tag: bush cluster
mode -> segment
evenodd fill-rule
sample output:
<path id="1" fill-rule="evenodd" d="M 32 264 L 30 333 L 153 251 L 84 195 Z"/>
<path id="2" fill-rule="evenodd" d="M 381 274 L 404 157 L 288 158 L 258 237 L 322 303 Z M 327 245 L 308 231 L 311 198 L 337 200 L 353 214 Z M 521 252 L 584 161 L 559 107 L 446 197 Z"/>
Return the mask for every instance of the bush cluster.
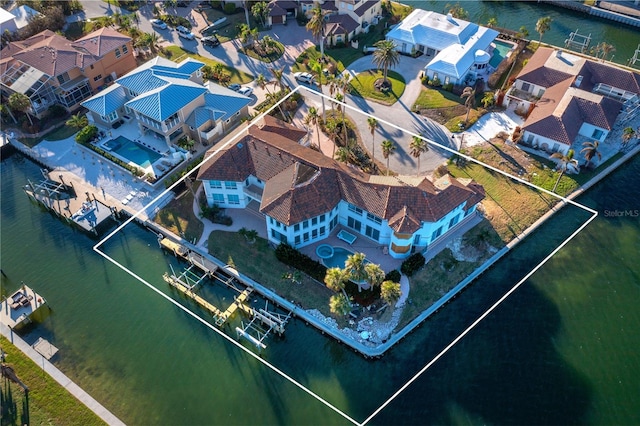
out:
<path id="1" fill-rule="evenodd" d="M 189 172 L 200 165 L 204 158 L 204 154 L 196 158 L 192 161 L 183 169 L 179 173 L 175 173 L 169 177 L 165 181 L 165 187 L 167 188 L 177 181 Z M 194 174 L 197 175 L 197 173 Z"/>
<path id="2" fill-rule="evenodd" d="M 76 136 L 76 141 L 80 144 L 90 149 L 99 154 L 108 160 L 131 172 L 134 176 L 140 177 L 144 175 L 143 171 L 137 167 L 129 165 L 106 151 L 90 143 L 93 138 L 97 132 L 97 127 L 90 125 L 82 129 Z M 85 141 L 83 141 L 84 137 L 78 138 L 82 133 L 86 131 L 87 133 L 91 132 L 91 129 L 87 130 L 87 128 L 91 128 L 91 127 L 95 128 L 95 132 Z"/>
<path id="3" fill-rule="evenodd" d="M 323 282 L 326 274 L 327 268 L 319 262 L 312 259 L 286 243 L 282 243 L 276 247 L 275 253 L 276 257 L 280 262 L 293 267 L 307 274 L 318 281 Z"/>
<path id="4" fill-rule="evenodd" d="M 97 127 L 94 125 L 87 125 L 76 134 L 75 138 L 76 142 L 81 144 L 86 145 L 97 135 L 98 131 Z"/>
<path id="5" fill-rule="evenodd" d="M 183 17 L 175 15 L 163 15 L 159 18 L 169 26 L 173 27 L 182 26 L 188 29 L 192 28 L 191 22 L 187 19 Z"/>
<path id="6" fill-rule="evenodd" d="M 395 283 L 399 283 L 401 278 L 401 273 L 397 270 L 394 269 L 385 275 L 384 281 L 391 281 Z"/>
<path id="7" fill-rule="evenodd" d="M 412 275 L 423 267 L 426 261 L 424 257 L 421 253 L 415 253 L 407 258 L 402 264 L 400 269 L 402 273 L 408 276 L 412 276 Z"/>
<path id="8" fill-rule="evenodd" d="M 236 5 L 232 2 L 227 2 L 226 4 L 225 2 L 224 8 L 223 10 L 225 14 L 232 14 L 236 13 Z"/>

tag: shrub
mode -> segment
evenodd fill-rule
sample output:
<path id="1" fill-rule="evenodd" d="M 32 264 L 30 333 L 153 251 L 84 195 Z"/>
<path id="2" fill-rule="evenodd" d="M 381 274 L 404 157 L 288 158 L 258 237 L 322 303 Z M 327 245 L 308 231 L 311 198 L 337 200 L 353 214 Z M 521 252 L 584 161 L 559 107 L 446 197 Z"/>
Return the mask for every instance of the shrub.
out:
<path id="1" fill-rule="evenodd" d="M 87 125 L 77 133 L 75 137 L 76 142 L 84 145 L 89 143 L 96 135 L 98 132 L 98 128 L 94 125 Z"/>
<path id="2" fill-rule="evenodd" d="M 443 86 L 443 90 L 445 90 L 451 92 L 453 91 L 453 87 L 454 87 L 453 83 L 449 83 L 444 85 Z"/>
<path id="3" fill-rule="evenodd" d="M 385 275 L 385 277 L 384 281 L 391 281 L 395 283 L 399 283 L 401 278 L 401 273 L 397 270 L 394 269 Z"/>
<path id="4" fill-rule="evenodd" d="M 280 262 L 293 267 L 307 274 L 318 281 L 323 282 L 326 274 L 327 268 L 319 262 L 312 259 L 286 243 L 282 243 L 276 247 L 275 253 L 276 257 Z"/>
<path id="5" fill-rule="evenodd" d="M 402 263 L 401 268 L 401 272 L 407 276 L 411 276 L 417 271 L 423 267 L 425 263 L 425 257 L 420 253 L 414 253 Z"/>
<path id="6" fill-rule="evenodd" d="M 54 104 L 48 108 L 48 115 L 53 118 L 58 117 L 65 117 L 68 113 L 66 109 L 60 105 L 58 104 Z"/>
<path id="7" fill-rule="evenodd" d="M 183 26 L 188 29 L 192 29 L 192 25 L 191 22 L 187 19 L 183 17 L 175 15 L 163 15 L 159 18 L 163 21 L 168 25 L 172 27 Z"/>
<path id="8" fill-rule="evenodd" d="M 226 3 L 223 10 L 225 14 L 234 14 L 236 10 L 236 7 L 234 3 L 233 2 L 229 2 L 227 3 Z"/>

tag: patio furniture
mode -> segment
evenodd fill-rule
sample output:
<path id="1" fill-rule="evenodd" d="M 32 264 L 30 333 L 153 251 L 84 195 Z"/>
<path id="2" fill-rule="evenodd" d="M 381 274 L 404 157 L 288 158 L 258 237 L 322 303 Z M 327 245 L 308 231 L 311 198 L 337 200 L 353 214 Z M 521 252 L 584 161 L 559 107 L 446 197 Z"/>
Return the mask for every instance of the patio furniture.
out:
<path id="1" fill-rule="evenodd" d="M 357 238 L 357 236 L 350 233 L 344 230 L 341 230 L 337 235 L 338 238 L 346 242 L 350 245 L 354 243 Z"/>

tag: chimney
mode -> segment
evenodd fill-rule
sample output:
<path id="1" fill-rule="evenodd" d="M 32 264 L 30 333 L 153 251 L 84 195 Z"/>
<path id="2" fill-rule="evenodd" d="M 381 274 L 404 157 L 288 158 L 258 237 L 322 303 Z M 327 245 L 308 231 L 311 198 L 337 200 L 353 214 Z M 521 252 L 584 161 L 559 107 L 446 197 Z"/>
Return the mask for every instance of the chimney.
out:
<path id="1" fill-rule="evenodd" d="M 575 80 L 574 83 L 575 87 L 579 88 L 583 79 L 583 77 L 582 75 L 578 75 Z"/>

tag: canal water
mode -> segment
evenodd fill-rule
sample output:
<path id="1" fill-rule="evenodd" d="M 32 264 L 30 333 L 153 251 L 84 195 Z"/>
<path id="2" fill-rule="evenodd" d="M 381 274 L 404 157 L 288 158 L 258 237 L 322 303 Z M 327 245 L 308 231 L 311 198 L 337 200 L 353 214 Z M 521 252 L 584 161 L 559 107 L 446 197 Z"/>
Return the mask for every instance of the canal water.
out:
<path id="1" fill-rule="evenodd" d="M 485 26 L 491 17 L 497 19 L 497 26 L 517 31 L 523 26 L 527 28 L 530 40 L 538 40 L 539 35 L 535 30 L 536 21 L 541 17 L 548 16 L 552 18 L 551 28 L 543 35 L 542 41 L 557 46 L 563 46 L 571 33 L 578 30 L 579 34 L 592 37 L 590 46 L 595 46 L 602 41 L 612 44 L 616 50 L 613 54 L 613 62 L 624 64 L 632 57 L 640 42 L 640 28 L 633 27 L 547 4 L 534 1 L 483 1 L 479 0 L 463 1 L 432 1 L 404 1 L 403 3 L 426 10 L 430 10 L 440 13 L 446 13 L 451 5 L 458 4 L 464 8 L 469 14 L 469 20 Z M 640 67 L 640 60 L 636 66 Z"/>
<path id="2" fill-rule="evenodd" d="M 640 357 L 639 353 L 640 297 L 640 193 L 640 159 L 636 158 L 579 200 L 597 210 L 601 215 L 510 297 L 374 418 L 371 424 L 459 423 L 528 424 L 640 424 Z M 1 162 L 1 267 L 8 277 L 1 280 L 5 294 L 26 282 L 45 296 L 52 309 L 51 316 L 24 336 L 30 342 L 43 335 L 60 349 L 56 365 L 127 424 L 345 424 L 345 419 L 91 250 L 96 241 L 76 231 L 29 201 L 22 189 L 28 178 L 38 179 L 38 167 L 16 153 Z M 379 360 L 366 360 L 298 320 L 291 321 L 283 338 L 269 338 L 263 357 L 357 421 L 365 419 L 501 295 L 589 216 L 577 208 L 566 208 L 464 293 Z M 186 304 L 160 277 L 177 261 L 159 250 L 153 234 L 136 225 L 129 225 L 105 245 L 103 250 L 168 296 Z"/>

